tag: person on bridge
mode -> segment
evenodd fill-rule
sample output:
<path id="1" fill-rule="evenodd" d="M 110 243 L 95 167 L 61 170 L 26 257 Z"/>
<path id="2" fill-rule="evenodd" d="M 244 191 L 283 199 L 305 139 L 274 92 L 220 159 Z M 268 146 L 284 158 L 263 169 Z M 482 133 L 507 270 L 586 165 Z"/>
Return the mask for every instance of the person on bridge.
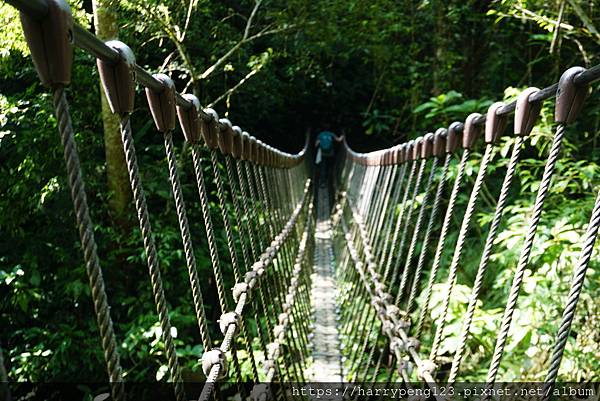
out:
<path id="1" fill-rule="evenodd" d="M 343 140 L 343 136 L 336 136 L 333 132 L 326 130 L 322 130 L 317 136 L 315 147 L 318 148 L 315 162 L 318 166 L 318 181 L 320 186 L 323 187 L 327 186 L 328 179 L 334 164 L 334 158 L 335 154 L 333 141 L 340 142 Z"/>

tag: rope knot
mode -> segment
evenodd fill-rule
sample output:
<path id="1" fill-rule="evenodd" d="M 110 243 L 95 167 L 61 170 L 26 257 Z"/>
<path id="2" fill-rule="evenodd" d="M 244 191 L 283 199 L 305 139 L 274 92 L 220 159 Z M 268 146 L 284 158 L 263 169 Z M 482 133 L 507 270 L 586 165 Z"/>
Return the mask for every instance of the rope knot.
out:
<path id="1" fill-rule="evenodd" d="M 426 380 L 425 376 L 431 376 L 434 372 L 437 367 L 437 365 L 431 360 L 423 360 L 417 369 L 417 377 L 422 380 Z"/>
<path id="2" fill-rule="evenodd" d="M 287 313 L 282 313 L 278 315 L 278 320 L 281 325 L 287 325 L 289 316 Z"/>
<path id="3" fill-rule="evenodd" d="M 221 332 L 225 335 L 230 325 L 234 324 L 236 333 L 241 323 L 241 317 L 238 313 L 234 312 L 228 312 L 221 315 L 220 319 L 218 321 Z"/>
<path id="4" fill-rule="evenodd" d="M 247 293 L 249 297 L 250 295 L 250 291 L 251 287 L 248 283 L 244 282 L 243 283 L 239 283 L 235 284 L 233 288 L 232 287 L 233 298 L 236 303 L 240 300 L 239 299 L 243 293 Z"/>
<path id="5" fill-rule="evenodd" d="M 211 371 L 215 365 L 220 365 L 221 368 L 217 379 L 221 379 L 227 376 L 227 360 L 222 350 L 218 348 L 213 348 L 213 349 L 204 353 L 202 357 L 202 369 L 204 373 L 207 378 L 209 376 Z"/>
<path id="6" fill-rule="evenodd" d="M 275 342 L 274 342 L 267 344 L 267 353 L 268 359 L 272 360 L 274 364 L 273 360 L 277 358 L 279 356 L 280 348 L 280 344 Z M 268 369 L 266 365 L 266 360 L 265 363 L 265 368 Z M 274 331 L 275 333 L 275 328 Z"/>
<path id="7" fill-rule="evenodd" d="M 274 336 L 279 342 L 283 342 L 285 339 L 285 327 L 283 324 L 279 324 L 279 325 L 274 326 L 273 330 Z"/>
<path id="8" fill-rule="evenodd" d="M 413 337 L 410 337 L 406 343 L 407 348 L 412 348 L 416 351 L 418 351 L 420 347 L 420 341 L 417 339 Z"/>
<path id="9" fill-rule="evenodd" d="M 258 273 L 254 271 L 249 271 L 245 274 L 244 279 L 245 283 L 247 283 L 250 289 L 250 290 L 259 285 L 258 277 Z"/>

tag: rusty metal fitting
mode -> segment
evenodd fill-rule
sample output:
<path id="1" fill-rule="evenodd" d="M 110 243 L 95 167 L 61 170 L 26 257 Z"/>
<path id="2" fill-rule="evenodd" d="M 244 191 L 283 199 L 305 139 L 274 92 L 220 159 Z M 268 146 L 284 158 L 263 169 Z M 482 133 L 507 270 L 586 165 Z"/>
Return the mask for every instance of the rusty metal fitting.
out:
<path id="1" fill-rule="evenodd" d="M 588 94 L 589 84 L 576 85 L 574 81 L 574 77 L 587 70 L 582 67 L 571 67 L 562 74 L 558 82 L 557 97 L 555 107 L 555 122 L 570 124 L 575 120 L 582 108 L 584 101 Z"/>
<path id="2" fill-rule="evenodd" d="M 164 74 L 153 74 L 153 77 L 161 83 L 162 89 L 161 91 L 157 92 L 150 88 L 146 88 L 145 91 L 149 107 L 155 124 L 158 131 L 164 133 L 171 131 L 176 127 L 176 122 L 175 85 L 171 78 Z"/>
<path id="3" fill-rule="evenodd" d="M 221 367 L 218 377 L 218 379 L 223 379 L 227 374 L 227 360 L 223 351 L 218 348 L 213 348 L 212 350 L 205 352 L 202 356 L 202 369 L 206 377 L 208 377 L 214 365 L 220 365 Z"/>
<path id="4" fill-rule="evenodd" d="M 404 160 L 407 161 L 412 161 L 413 159 L 412 160 L 413 149 L 415 142 L 414 140 L 410 140 L 406 145 L 404 149 Z"/>
<path id="5" fill-rule="evenodd" d="M 218 141 L 218 146 L 222 154 L 226 155 L 230 155 L 232 153 L 233 143 L 233 131 L 231 121 L 225 118 L 223 118 L 218 121 L 222 126 L 217 137 Z"/>
<path id="6" fill-rule="evenodd" d="M 529 135 L 535 124 L 541 110 L 542 104 L 541 100 L 533 103 L 529 102 L 529 97 L 533 94 L 538 92 L 540 90 L 535 87 L 529 87 L 521 92 L 517 98 L 514 119 L 514 134 L 520 136 L 525 136 Z"/>
<path id="7" fill-rule="evenodd" d="M 250 150 L 249 157 L 250 155 L 249 160 L 255 164 L 259 163 L 258 162 L 258 144 L 256 138 L 252 136 L 250 136 L 249 141 L 250 144 L 249 149 Z"/>
<path id="8" fill-rule="evenodd" d="M 198 114 L 200 107 L 200 103 L 196 96 L 189 94 L 185 94 L 181 96 L 192 104 L 192 107 L 187 109 L 181 106 L 177 105 L 177 114 L 182 131 L 187 142 L 192 143 L 197 143 L 200 137 L 200 119 Z"/>
<path id="9" fill-rule="evenodd" d="M 381 329 L 383 333 L 390 334 L 394 332 L 394 324 L 391 322 L 387 320 L 383 320 L 381 323 Z"/>
<path id="10" fill-rule="evenodd" d="M 98 70 L 103 89 L 112 112 L 121 115 L 132 113 L 134 108 L 135 90 L 135 74 L 134 70 L 135 62 L 135 57 L 132 51 L 127 45 L 117 40 L 105 42 L 106 45 L 119 53 L 120 59 L 116 64 L 99 59 L 96 60 Z"/>
<path id="11" fill-rule="evenodd" d="M 34 65 L 42 84 L 49 87 L 70 84 L 73 59 L 73 21 L 70 8 L 66 0 L 47 0 L 48 13 L 40 20 L 21 12 L 20 16 L 25 38 L 29 47 Z"/>
<path id="12" fill-rule="evenodd" d="M 251 146 L 250 135 L 247 131 L 243 131 L 241 136 L 242 140 L 242 160 L 247 161 L 249 161 L 251 156 Z"/>
<path id="13" fill-rule="evenodd" d="M 207 108 L 202 111 L 206 114 L 212 117 L 209 121 L 201 120 L 200 126 L 202 136 L 207 147 L 212 150 L 216 149 L 218 146 L 218 136 L 220 131 L 219 122 L 218 124 L 219 118 L 217 112 L 211 108 Z"/>
<path id="14" fill-rule="evenodd" d="M 241 322 L 241 317 L 238 313 L 234 312 L 229 312 L 222 314 L 218 321 L 219 323 L 219 328 L 224 336 L 230 325 L 234 325 L 236 334 L 238 330 Z"/>
<path id="15" fill-rule="evenodd" d="M 407 144 L 402 144 L 396 148 L 396 162 L 397 164 L 401 164 L 405 162 L 404 156 L 405 152 L 404 149 L 406 145 Z"/>
<path id="16" fill-rule="evenodd" d="M 231 153 L 234 158 L 239 159 L 241 158 L 242 152 L 242 129 L 237 125 L 232 127 L 232 151 Z"/>
<path id="17" fill-rule="evenodd" d="M 502 102 L 496 102 L 489 106 L 486 116 L 485 127 L 485 142 L 488 144 L 495 144 L 504 131 L 508 120 L 508 114 L 498 115 L 496 112 L 506 104 Z"/>
<path id="18" fill-rule="evenodd" d="M 446 149 L 446 144 L 447 130 L 444 128 L 438 128 L 434 135 L 433 150 L 432 152 L 435 157 L 440 157 L 444 156 Z"/>
<path id="19" fill-rule="evenodd" d="M 412 149 L 411 160 L 418 160 L 420 157 L 421 153 L 421 149 L 423 145 L 423 138 L 422 136 L 417 138 L 414 141 L 413 147 Z"/>
<path id="20" fill-rule="evenodd" d="M 446 143 L 446 153 L 454 153 L 458 149 L 460 141 L 459 140 L 459 136 L 463 133 L 464 129 L 464 124 L 461 122 L 456 121 L 456 122 L 451 123 L 447 130 Z"/>
<path id="21" fill-rule="evenodd" d="M 390 342 L 390 350 L 403 350 L 404 344 L 402 340 L 400 338 L 396 337 L 392 337 L 391 341 Z M 403 360 L 400 360 L 398 361 L 399 365 L 399 370 L 400 368 L 400 362 Z"/>
<path id="22" fill-rule="evenodd" d="M 422 148 L 421 151 L 421 155 L 420 155 L 422 159 L 426 159 L 432 156 L 433 152 L 434 138 L 434 134 L 432 133 L 427 133 L 423 138 Z"/>
<path id="23" fill-rule="evenodd" d="M 471 113 L 465 121 L 463 133 L 462 144 L 463 148 L 471 150 L 474 146 L 481 133 L 481 127 L 474 122 L 482 116 L 478 113 Z"/>

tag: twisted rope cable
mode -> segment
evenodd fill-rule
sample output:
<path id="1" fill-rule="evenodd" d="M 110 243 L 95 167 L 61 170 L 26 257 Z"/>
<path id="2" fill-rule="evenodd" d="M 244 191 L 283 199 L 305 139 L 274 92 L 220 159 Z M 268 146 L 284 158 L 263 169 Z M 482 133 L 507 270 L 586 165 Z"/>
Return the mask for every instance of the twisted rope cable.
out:
<path id="1" fill-rule="evenodd" d="M 245 221 L 245 225 L 249 236 L 249 240 L 252 253 L 254 259 L 256 260 L 259 255 L 256 246 L 256 242 L 254 236 L 254 232 L 251 226 L 250 222 L 254 219 L 253 212 L 249 207 L 248 202 L 248 192 L 246 188 L 245 183 L 241 162 L 240 160 L 236 160 L 236 168 L 239 181 L 242 198 L 242 205 L 244 213 L 247 217 Z"/>
<path id="2" fill-rule="evenodd" d="M 533 212 L 513 280 L 510 292 L 503 316 L 502 321 L 491 364 L 488 372 L 487 381 L 487 387 L 491 387 L 495 381 L 496 376 L 499 369 L 504 349 L 509 333 L 513 315 L 516 307 L 521 285 L 529 259 L 538 225 L 540 220 L 544 204 L 551 182 L 560 151 L 565 131 L 565 124 L 558 124 L 549 155 L 535 200 Z"/>
<path id="3" fill-rule="evenodd" d="M 225 162 L 227 178 L 229 182 L 230 186 L 232 202 L 234 206 L 234 214 L 238 229 L 238 237 L 240 242 L 240 246 L 242 251 L 242 257 L 245 267 L 246 272 L 250 266 L 250 258 L 248 254 L 247 244 L 244 240 L 243 235 L 243 228 L 245 228 L 243 221 L 239 200 L 236 193 L 238 189 L 235 180 L 235 176 L 232 165 L 230 156 L 225 156 Z"/>
<path id="4" fill-rule="evenodd" d="M 451 294 L 456 282 L 458 266 L 466 238 L 467 233 L 477 202 L 479 194 L 485 178 L 488 166 L 492 156 L 493 144 L 487 144 L 485 150 L 475 182 L 471 192 L 463 218 L 454 251 L 447 282 L 447 287 L 444 296 L 442 306 L 442 312 L 433 342 L 431 353 L 431 359 L 435 362 L 439 356 L 438 353 L 445 326 L 449 308 Z"/>
<path id="5" fill-rule="evenodd" d="M 189 275 L 193 301 L 202 342 L 204 350 L 210 350 L 211 341 L 207 325 L 207 319 L 203 305 L 204 303 L 198 276 L 195 256 L 189 228 L 189 224 L 179 176 L 172 138 L 172 132 L 167 132 L 164 136 L 166 154 L 168 163 L 169 177 L 175 202 L 179 225 L 184 247 L 184 251 Z"/>
<path id="6" fill-rule="evenodd" d="M 422 244 L 415 274 L 407 305 L 406 311 L 409 316 L 413 311 L 414 305 L 422 271 L 424 266 L 426 253 L 428 248 L 432 230 L 437 217 L 437 213 L 440 207 L 442 195 L 444 188 L 451 158 L 446 154 L 444 158 L 444 162 L 440 179 L 436 192 L 433 205 Z"/>
<path id="7" fill-rule="evenodd" d="M 389 273 L 390 273 L 393 256 L 395 252 L 398 235 L 399 235 L 403 216 L 406 208 L 406 203 L 408 199 L 409 194 L 412 181 L 416 171 L 416 163 L 413 159 L 411 162 L 411 167 L 404 194 L 397 219 L 392 238 L 390 242 L 389 255 L 385 250 L 382 254 L 381 261 L 386 260 L 384 272 L 383 277 L 383 282 L 387 284 Z"/>
<path id="8" fill-rule="evenodd" d="M 392 180 L 395 172 L 396 165 L 391 166 L 384 166 L 384 175 L 381 183 L 376 187 L 381 189 L 375 208 L 373 212 L 374 220 L 371 227 L 371 241 L 375 250 L 378 248 L 378 241 L 380 237 L 383 220 L 385 216 L 385 211 L 390 197 L 391 191 L 390 180 Z M 379 215 L 379 218 L 375 217 Z"/>
<path id="9" fill-rule="evenodd" d="M 558 374 L 562 358 L 576 310 L 579 298 L 582 291 L 587 271 L 600 225 L 600 192 L 598 192 L 590 220 L 585 235 L 581 252 L 574 272 L 570 290 L 560 326 L 556 337 L 556 341 L 552 355 L 549 369 L 545 381 L 543 395 L 544 393 L 544 401 L 548 400 Z"/>
<path id="10" fill-rule="evenodd" d="M 398 307 L 399 305 L 408 281 L 408 276 L 412 262 L 412 260 L 419 234 L 421 231 L 422 222 L 429 197 L 430 190 L 437 167 L 438 162 L 438 158 L 433 158 L 429 176 L 424 191 L 423 199 L 422 201 L 413 232 L 413 234 L 405 260 L 405 264 L 402 276 L 400 287 L 396 297 L 395 303 Z M 423 166 L 425 163 L 425 159 L 423 159 Z"/>
<path id="11" fill-rule="evenodd" d="M 420 314 L 415 335 L 418 339 L 421 336 L 424 322 L 427 312 L 429 308 L 429 304 L 433 287 L 441 261 L 441 255 L 443 251 L 451 220 L 458 193 L 464 172 L 466 163 L 470 153 L 469 149 L 464 149 L 461 160 L 459 164 L 456 177 L 454 182 L 453 187 L 446 211 L 435 254 L 429 280 L 424 299 L 423 307 Z"/>
<path id="12" fill-rule="evenodd" d="M 385 221 L 386 223 L 383 230 L 382 241 L 383 241 L 382 246 L 376 247 L 376 253 L 378 264 L 381 265 L 385 259 L 385 254 L 386 254 L 390 236 L 394 221 L 395 208 L 398 203 L 404 184 L 406 172 L 406 163 L 403 163 L 400 169 L 400 176 L 394 184 L 394 193 L 390 203 L 391 207 L 388 207 L 387 215 Z"/>
<path id="13" fill-rule="evenodd" d="M 466 312 L 457 350 L 454 357 L 448 381 L 452 383 L 456 380 L 464 352 L 471 326 L 478 298 L 483 284 L 483 280 L 488 267 L 494 242 L 495 242 L 500 224 L 507 201 L 509 191 L 519 158 L 524 138 L 517 135 L 501 188 L 499 197 L 483 251 Z"/>
<path id="14" fill-rule="evenodd" d="M 160 272 L 159 263 L 153 236 L 144 192 L 140 178 L 131 128 L 129 115 L 123 115 L 120 120 L 120 128 L 130 182 L 137 212 L 140 229 L 142 234 L 154 299 L 157 310 L 167 357 L 169 370 L 175 387 L 175 394 L 178 401 L 187 401 L 183 385 L 177 356 L 171 333 L 171 325 Z"/>
<path id="15" fill-rule="evenodd" d="M 257 211 L 261 206 L 255 189 L 254 182 L 250 167 L 249 162 L 245 161 L 241 161 L 242 169 L 245 173 L 246 180 L 245 181 L 248 186 L 249 191 L 252 204 L 252 215 L 255 219 L 256 227 L 255 225 L 258 240 L 258 244 L 260 249 L 264 249 L 264 242 L 267 237 L 264 228 L 265 224 L 261 223 L 259 214 Z"/>
<path id="16" fill-rule="evenodd" d="M 200 151 L 197 144 L 192 144 L 192 155 L 197 184 L 200 200 L 202 213 L 206 231 L 210 257 L 216 284 L 221 312 L 224 313 L 228 310 L 228 302 L 225 293 L 221 268 L 216 246 L 213 226 L 209 208 L 208 200 L 201 160 Z"/>
<path id="17" fill-rule="evenodd" d="M 310 188 L 310 180 L 307 179 L 304 192 L 301 199 L 297 205 L 284 228 L 277 239 L 273 240 L 270 247 L 260 257 L 260 263 L 255 263 L 256 268 L 265 268 L 270 265 L 277 256 L 283 244 L 289 236 L 296 224 L 300 215 L 304 208 L 307 198 L 307 194 Z M 207 380 L 204 385 L 199 400 L 204 401 L 208 400 L 214 389 L 214 383 L 218 378 L 224 367 L 219 363 L 215 363 L 211 366 L 207 376 Z M 232 322 L 227 326 L 222 343 L 219 348 L 221 352 L 226 353 L 232 350 L 232 357 L 235 364 L 237 364 L 237 358 L 236 354 L 232 348 L 237 330 L 240 324 L 236 322 Z M 243 292 L 237 300 L 234 312 L 239 316 L 243 316 L 243 312 L 246 305 L 251 302 L 251 298 L 248 292 Z M 236 372 L 238 386 L 242 381 L 240 372 Z M 265 278 L 268 277 L 268 272 L 264 271 Z M 261 288 L 260 283 L 255 283 Z M 257 279 L 261 279 L 259 275 Z"/>
<path id="18" fill-rule="evenodd" d="M 224 189 L 219 169 L 216 150 L 211 149 L 210 152 L 212 168 L 217 188 L 217 196 L 225 230 L 227 245 L 232 264 L 235 282 L 240 282 L 240 269 L 238 263 L 233 236 L 232 231 L 231 224 L 227 210 L 226 205 Z M 249 356 L 253 377 L 255 381 L 258 380 L 258 372 L 250 339 L 244 319 L 242 317 L 240 324 L 241 335 L 246 345 L 246 350 Z"/>
<path id="19" fill-rule="evenodd" d="M 232 264 L 234 276 L 236 282 L 240 282 L 240 271 L 237 258 L 229 217 L 226 206 L 225 195 L 223 185 L 220 174 L 219 169 L 216 150 L 212 149 L 210 151 L 210 156 L 214 178 L 217 188 L 217 197 L 225 231 L 226 236 L 227 246 Z"/>
<path id="20" fill-rule="evenodd" d="M 419 192 L 422 180 L 426 162 L 426 159 L 422 159 L 419 168 L 412 197 L 409 205 L 408 206 L 407 217 L 404 223 L 400 244 L 398 248 L 398 255 L 395 261 L 391 280 L 391 284 L 395 283 L 400 272 L 400 265 L 405 242 L 408 234 L 416 202 L 416 198 Z M 405 282 L 401 282 L 398 293 L 403 292 L 406 282 L 405 274 L 403 274 L 402 278 Z"/>
<path id="21" fill-rule="evenodd" d="M 204 175 L 202 169 L 201 158 L 199 153 L 198 144 L 192 144 L 192 156 L 201 204 L 202 213 L 205 224 L 205 229 L 207 236 L 207 240 L 209 247 L 209 252 L 214 275 L 217 288 L 217 292 L 222 314 L 228 310 L 228 301 L 224 290 L 223 277 L 216 245 L 214 230 L 210 213 L 205 184 Z M 232 359 L 234 363 L 234 372 L 236 376 L 239 389 L 241 394 L 241 388 L 238 384 L 242 381 L 241 368 L 235 349 L 232 349 Z"/>
<path id="22" fill-rule="evenodd" d="M 57 118 L 57 123 L 63 148 L 72 200 L 77 221 L 79 234 L 92 296 L 97 322 L 99 328 L 104 357 L 111 386 L 112 395 L 115 400 L 120 401 L 125 399 L 122 371 L 110 310 L 99 260 L 92 222 L 90 216 L 82 173 L 69 110 L 64 87 L 59 86 L 54 89 L 53 98 L 54 106 Z"/>

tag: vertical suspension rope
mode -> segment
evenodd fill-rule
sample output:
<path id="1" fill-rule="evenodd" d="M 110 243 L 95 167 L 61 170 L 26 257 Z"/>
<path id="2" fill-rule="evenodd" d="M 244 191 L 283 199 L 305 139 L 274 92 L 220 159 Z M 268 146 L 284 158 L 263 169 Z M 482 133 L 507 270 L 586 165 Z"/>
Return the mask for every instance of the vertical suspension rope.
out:
<path id="1" fill-rule="evenodd" d="M 153 236 L 144 192 L 140 178 L 131 128 L 129 115 L 123 115 L 120 121 L 120 128 L 129 177 L 134 199 L 145 250 L 154 299 L 156 305 L 168 362 L 169 369 L 175 388 L 175 394 L 178 401 L 187 401 L 184 390 L 177 356 L 171 333 L 171 325 L 160 272 L 159 263 Z"/>
<path id="2" fill-rule="evenodd" d="M 211 345 L 211 341 L 207 325 L 207 320 L 204 308 L 204 303 L 197 271 L 196 261 L 190 233 L 186 210 L 177 167 L 177 162 L 174 150 L 172 135 L 171 130 L 164 135 L 165 150 L 167 158 L 169 174 L 169 178 L 171 183 L 181 235 L 183 241 L 185 257 L 189 275 L 193 301 L 196 314 L 196 319 L 198 323 L 202 342 L 204 350 L 210 350 Z"/>
<path id="3" fill-rule="evenodd" d="M 487 169 L 492 156 L 493 144 L 487 144 L 480 166 L 465 212 L 460 229 L 453 256 L 447 281 L 448 288 L 445 291 L 442 306 L 442 312 L 433 342 L 431 353 L 431 358 L 434 362 L 437 360 L 439 347 L 442 339 L 447 317 L 450 301 L 450 297 L 454 287 L 456 280 L 458 266 L 466 238 L 467 233 L 473 213 L 474 213 L 479 193 L 486 175 Z"/>
<path id="4" fill-rule="evenodd" d="M 495 381 L 500 365 L 505 345 L 508 338 L 514 312 L 516 308 L 521 285 L 524 277 L 525 270 L 528 263 L 537 229 L 546 197 L 548 193 L 551 182 L 560 151 L 566 127 L 564 123 L 560 123 L 557 127 L 548 158 L 536 197 L 527 233 L 514 276 L 501 324 L 499 333 L 488 373 L 487 379 L 488 387 L 492 386 Z"/>
<path id="5" fill-rule="evenodd" d="M 418 262 L 411 290 L 407 304 L 406 312 L 410 316 L 413 310 L 422 270 L 424 266 L 426 253 L 428 248 L 432 230 L 437 217 L 437 212 L 440 207 L 442 195 L 445 185 L 447 175 L 451 158 L 449 154 L 445 153 L 444 160 L 440 181 L 437 188 L 433 206 L 427 226 L 422 244 Z"/>
<path id="6" fill-rule="evenodd" d="M 429 304 L 433 287 L 441 261 L 441 256 L 444 248 L 446 237 L 448 233 L 450 222 L 452 218 L 454 208 L 464 172 L 466 163 L 469 157 L 470 152 L 469 149 L 464 149 L 458 168 L 452 191 L 448 203 L 434 258 L 428 284 L 424 298 L 423 307 L 420 314 L 415 334 L 418 339 L 421 336 L 425 318 L 428 310 L 429 310 Z"/>
<path id="7" fill-rule="evenodd" d="M 391 268 L 391 266 L 396 247 L 397 239 L 400 233 L 402 221 L 406 207 L 406 204 L 411 186 L 416 170 L 416 162 L 411 159 L 410 166 L 410 171 L 405 190 L 396 222 L 390 243 L 389 253 L 383 252 L 381 261 L 386 260 L 383 276 L 383 282 L 388 284 L 388 279 Z"/>
<path id="8" fill-rule="evenodd" d="M 544 396 L 543 400 L 546 401 L 550 399 L 550 394 L 557 378 L 560 365 L 575 314 L 576 309 L 585 279 L 586 274 L 592 254 L 600 226 L 600 190 L 597 195 L 591 217 L 584 237 L 583 246 L 576 267 L 574 271 L 570 289 L 561 323 L 556 336 L 556 342 L 553 350 L 549 369 L 545 379 L 544 388 L 543 392 Z"/>
<path id="9" fill-rule="evenodd" d="M 452 365 L 448 381 L 452 384 L 456 379 L 465 348 L 476 306 L 479 295 L 483 284 L 483 280 L 488 266 L 494 242 L 495 242 L 503 213 L 507 202 L 508 194 L 516 168 L 521 150 L 524 140 L 522 136 L 517 136 L 514 143 L 512 152 L 501 188 L 500 193 L 494 214 L 486 240 L 474 283 L 465 315 L 459 341 Z"/>
<path id="10" fill-rule="evenodd" d="M 120 360 L 111 316 L 97 250 L 92 223 L 89 212 L 82 173 L 70 115 L 64 87 L 62 85 L 54 88 L 53 99 L 58 128 L 61 138 L 71 194 L 78 226 L 79 234 L 85 262 L 86 270 L 89 280 L 94 308 L 100 333 L 102 346 L 113 398 L 119 401 L 124 400 L 125 396 Z"/>
<path id="11" fill-rule="evenodd" d="M 430 168 L 430 172 L 423 194 L 423 198 L 413 232 L 413 234 L 406 257 L 400 287 L 396 296 L 395 305 L 399 305 L 403 296 L 405 287 L 408 281 L 408 277 L 412 260 L 419 234 L 421 230 L 421 226 L 428 200 L 430 190 L 437 167 L 438 159 L 434 158 Z M 423 159 L 424 162 L 427 159 Z"/>

